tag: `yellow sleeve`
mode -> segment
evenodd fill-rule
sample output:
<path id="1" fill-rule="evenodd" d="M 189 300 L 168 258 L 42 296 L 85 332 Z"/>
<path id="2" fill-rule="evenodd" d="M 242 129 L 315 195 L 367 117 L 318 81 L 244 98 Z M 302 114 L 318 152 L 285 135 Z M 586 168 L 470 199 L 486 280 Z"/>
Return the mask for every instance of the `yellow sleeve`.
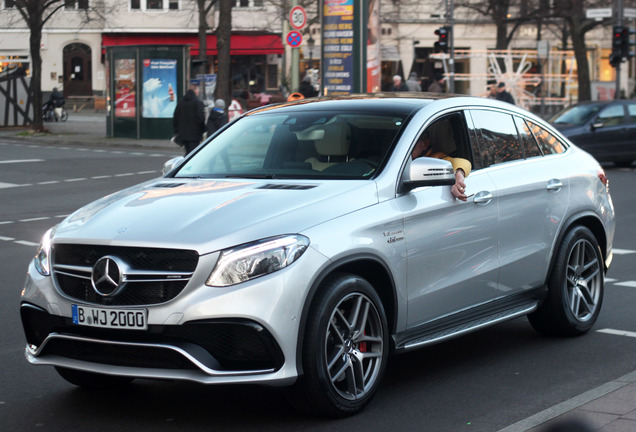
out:
<path id="1" fill-rule="evenodd" d="M 472 166 L 470 162 L 466 159 L 462 158 L 455 158 L 447 156 L 442 159 L 450 161 L 453 167 L 454 171 L 456 171 L 461 168 L 464 172 L 464 177 L 468 177 L 471 171 Z"/>

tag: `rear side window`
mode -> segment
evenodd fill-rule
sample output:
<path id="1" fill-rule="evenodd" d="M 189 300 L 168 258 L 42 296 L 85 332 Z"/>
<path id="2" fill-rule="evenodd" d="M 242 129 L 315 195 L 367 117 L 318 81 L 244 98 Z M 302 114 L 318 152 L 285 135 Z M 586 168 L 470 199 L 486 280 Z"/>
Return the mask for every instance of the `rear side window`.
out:
<path id="1" fill-rule="evenodd" d="M 565 147 L 562 142 L 558 139 L 551 133 L 543 128 L 532 122 L 528 122 L 529 127 L 544 155 L 563 153 L 565 151 Z"/>
<path id="2" fill-rule="evenodd" d="M 538 156 L 542 156 L 542 153 L 538 146 L 530 129 L 528 125 L 524 119 L 515 116 L 514 118 L 524 151 L 526 159 L 527 158 Z"/>
<path id="3" fill-rule="evenodd" d="M 602 110 L 596 120 L 602 122 L 606 126 L 614 126 L 624 124 L 625 120 L 624 109 L 622 104 L 612 105 Z"/>
<path id="4" fill-rule="evenodd" d="M 512 161 L 524 158 L 523 148 L 518 136 L 516 127 L 512 115 L 499 112 L 483 110 L 471 110 L 471 115 L 475 124 L 478 134 L 478 143 L 481 156 L 484 167 L 504 162 Z"/>
<path id="5" fill-rule="evenodd" d="M 636 124 L 636 103 L 629 103 L 625 106 L 627 106 L 628 112 L 628 123 L 631 124 Z"/>

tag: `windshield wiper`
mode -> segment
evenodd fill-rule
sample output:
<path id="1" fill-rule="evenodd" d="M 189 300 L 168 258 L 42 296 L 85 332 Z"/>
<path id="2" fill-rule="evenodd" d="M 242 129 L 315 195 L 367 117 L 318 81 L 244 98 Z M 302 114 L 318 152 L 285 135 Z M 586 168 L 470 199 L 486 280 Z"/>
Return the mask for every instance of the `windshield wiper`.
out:
<path id="1" fill-rule="evenodd" d="M 228 174 L 223 176 L 223 178 L 240 178 L 259 179 L 274 179 L 279 178 L 274 174 Z"/>

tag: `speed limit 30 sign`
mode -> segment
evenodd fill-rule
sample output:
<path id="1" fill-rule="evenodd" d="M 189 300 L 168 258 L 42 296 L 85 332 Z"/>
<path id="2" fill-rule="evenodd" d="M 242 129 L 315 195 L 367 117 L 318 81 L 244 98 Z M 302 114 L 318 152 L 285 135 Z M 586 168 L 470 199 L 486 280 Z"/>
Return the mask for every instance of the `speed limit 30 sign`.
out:
<path id="1" fill-rule="evenodd" d="M 291 26 L 295 29 L 298 30 L 302 29 L 305 26 L 307 19 L 306 13 L 303 7 L 299 6 L 296 6 L 291 9 L 289 18 Z"/>

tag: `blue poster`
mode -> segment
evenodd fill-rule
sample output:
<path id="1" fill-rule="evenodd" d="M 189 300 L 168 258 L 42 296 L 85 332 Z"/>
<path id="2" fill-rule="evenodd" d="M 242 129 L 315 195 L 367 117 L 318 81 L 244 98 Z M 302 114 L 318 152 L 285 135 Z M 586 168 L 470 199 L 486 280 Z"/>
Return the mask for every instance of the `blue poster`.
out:
<path id="1" fill-rule="evenodd" d="M 177 59 L 143 59 L 143 96 L 142 100 L 143 106 L 143 118 L 172 118 L 178 100 L 177 89 Z"/>

